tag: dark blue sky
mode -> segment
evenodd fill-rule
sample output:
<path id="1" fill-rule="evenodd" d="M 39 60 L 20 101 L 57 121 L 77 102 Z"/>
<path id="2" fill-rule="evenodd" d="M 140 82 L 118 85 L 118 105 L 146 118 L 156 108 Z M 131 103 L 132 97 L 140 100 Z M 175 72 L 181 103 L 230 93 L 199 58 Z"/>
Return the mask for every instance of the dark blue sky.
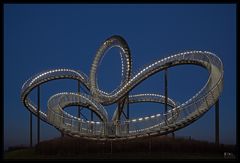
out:
<path id="1" fill-rule="evenodd" d="M 43 70 L 58 68 L 67 68 L 79 70 L 89 75 L 90 67 L 96 52 L 103 41 L 112 35 L 120 35 L 126 39 L 131 50 L 133 61 L 133 71 L 139 70 L 144 65 L 172 54 L 188 50 L 206 50 L 217 54 L 224 63 L 224 88 L 220 100 L 220 143 L 235 144 L 236 134 L 236 5 L 232 4 L 171 5 L 164 4 L 154 5 L 80 5 L 52 5 L 4 4 L 4 147 L 6 148 L 10 145 L 29 144 L 29 114 L 20 101 L 20 92 L 22 84 L 31 76 Z M 203 87 L 207 80 L 207 71 L 201 67 L 190 65 L 173 67 L 169 69 L 169 96 L 175 100 L 183 103 Z M 98 74 L 100 88 L 111 91 L 120 83 L 120 58 L 115 48 L 105 56 Z M 200 119 L 182 130 L 176 132 L 176 136 L 191 136 L 196 139 L 214 141 L 215 112 L 213 107 Z M 46 111 L 46 104 L 49 97 L 56 93 L 64 91 L 77 91 L 77 82 L 69 80 L 53 81 L 41 87 L 41 105 Z M 164 94 L 163 71 L 146 80 L 130 93 L 155 93 Z M 162 111 L 163 105 L 146 103 L 130 105 L 130 116 L 135 117 L 154 114 Z M 60 135 L 53 127 L 41 122 L 41 140 L 49 139 Z M 76 115 L 76 107 L 69 107 L 67 111 Z M 34 142 L 36 142 L 36 122 L 34 118 Z M 106 107 L 111 115 L 116 106 Z M 31 97 L 36 100 L 36 91 L 32 91 Z M 87 108 L 83 113 L 88 114 Z"/>

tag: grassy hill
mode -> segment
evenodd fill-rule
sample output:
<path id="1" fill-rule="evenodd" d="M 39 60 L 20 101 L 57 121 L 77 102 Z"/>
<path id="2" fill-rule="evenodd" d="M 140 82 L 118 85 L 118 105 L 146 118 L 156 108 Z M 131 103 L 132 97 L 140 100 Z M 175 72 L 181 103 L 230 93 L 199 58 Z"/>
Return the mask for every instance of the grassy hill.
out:
<path id="1" fill-rule="evenodd" d="M 174 138 L 166 136 L 157 137 L 140 139 L 119 141 L 91 141 L 83 139 L 69 137 L 65 136 L 65 137 L 44 141 L 41 142 L 33 148 L 29 149 L 23 149 L 13 150 L 5 153 L 5 159 L 43 159 L 101 159 L 158 159 L 224 159 L 224 152 L 231 153 L 235 153 L 235 146 L 231 145 L 222 145 L 217 146 L 213 143 L 211 143 L 204 141 L 191 140 L 184 138 Z M 234 158 L 229 156 L 226 158 Z"/>

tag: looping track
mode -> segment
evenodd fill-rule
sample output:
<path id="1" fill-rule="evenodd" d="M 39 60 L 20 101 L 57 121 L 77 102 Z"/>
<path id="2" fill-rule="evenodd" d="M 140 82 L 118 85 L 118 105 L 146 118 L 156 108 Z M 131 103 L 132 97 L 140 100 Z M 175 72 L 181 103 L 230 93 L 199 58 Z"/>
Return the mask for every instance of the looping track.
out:
<path id="1" fill-rule="evenodd" d="M 218 99 L 223 89 L 223 65 L 220 59 L 213 53 L 205 51 L 190 51 L 176 54 L 157 61 L 147 66 L 135 74 L 131 74 L 132 63 L 130 50 L 125 40 L 119 36 L 112 36 L 104 42 L 97 52 L 92 65 L 89 77 L 81 72 L 69 69 L 58 69 L 46 71 L 35 75 L 29 79 L 23 84 L 21 92 L 21 99 L 28 110 L 37 115 L 37 107 L 30 99 L 28 95 L 36 87 L 46 82 L 59 79 L 70 79 L 77 80 L 89 90 L 89 94 L 69 92 L 63 92 L 53 95 L 48 101 L 47 113 L 40 111 L 40 118 L 44 121 L 50 124 L 69 135 L 76 137 L 81 137 L 89 139 L 96 139 L 100 140 L 113 139 L 113 140 L 126 139 L 155 135 L 161 135 L 169 133 L 187 126 L 195 121 L 211 108 Z M 150 76 L 167 68 L 184 64 L 189 64 L 198 65 L 208 70 L 209 76 L 207 81 L 203 88 L 192 97 L 184 103 L 178 104 L 168 97 L 167 104 L 172 108 L 166 113 L 161 113 L 147 117 L 141 117 L 137 119 L 131 119 L 124 121 L 118 121 L 117 117 L 119 117 L 118 107 L 110 121 L 104 106 L 116 103 L 127 97 L 128 99 L 127 103 L 152 102 L 161 103 L 165 104 L 165 97 L 158 94 L 143 94 L 129 95 L 129 92 L 135 87 Z M 122 79 L 121 83 L 113 92 L 109 93 L 103 91 L 98 88 L 96 73 L 103 57 L 112 47 L 119 47 L 122 64 Z M 73 116 L 64 111 L 64 108 L 73 105 L 78 105 L 91 109 L 100 118 L 101 122 L 87 121 Z"/>

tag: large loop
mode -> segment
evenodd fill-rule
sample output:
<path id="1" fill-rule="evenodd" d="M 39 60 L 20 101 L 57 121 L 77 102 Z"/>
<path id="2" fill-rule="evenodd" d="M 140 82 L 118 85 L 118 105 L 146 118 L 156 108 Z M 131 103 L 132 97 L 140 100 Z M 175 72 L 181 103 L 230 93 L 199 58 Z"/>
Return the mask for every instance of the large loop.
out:
<path id="1" fill-rule="evenodd" d="M 99 48 L 93 61 L 90 73 L 90 88 L 92 96 L 98 101 L 103 104 L 108 104 L 112 102 L 114 97 L 115 96 L 117 91 L 129 81 L 131 74 L 131 66 L 132 66 L 130 50 L 125 40 L 120 36 L 113 36 L 104 41 L 104 42 Z M 98 88 L 97 79 L 96 74 L 97 76 L 97 70 L 99 66 L 101 59 L 106 55 L 107 51 L 111 49 L 112 47 L 116 47 L 120 48 L 121 52 L 120 53 L 122 64 L 122 81 L 120 85 L 116 88 L 114 92 L 108 93 L 107 93 L 103 91 Z"/>

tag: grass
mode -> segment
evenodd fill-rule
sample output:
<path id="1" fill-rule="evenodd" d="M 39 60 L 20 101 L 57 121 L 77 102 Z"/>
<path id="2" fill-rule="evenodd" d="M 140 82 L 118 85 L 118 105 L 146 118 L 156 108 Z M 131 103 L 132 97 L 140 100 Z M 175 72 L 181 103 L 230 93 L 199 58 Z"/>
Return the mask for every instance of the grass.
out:
<path id="1" fill-rule="evenodd" d="M 67 137 L 63 137 L 41 142 L 33 148 L 18 149 L 20 147 L 13 147 L 8 151 L 4 153 L 4 159 L 92 159 L 142 159 L 185 159 L 224 159 L 224 152 L 234 153 L 236 147 L 222 144 L 219 146 L 214 145 L 216 144 L 201 141 L 178 138 L 173 139 L 168 137 L 160 137 L 152 138 L 151 153 L 149 147 L 149 139 L 139 139 L 131 141 L 112 142 L 112 153 L 111 150 L 111 142 L 105 142 L 89 141 L 73 138 Z"/>
<path id="2" fill-rule="evenodd" d="M 18 159 L 16 160 L 23 159 L 73 159 L 122 159 L 171 159 L 224 159 L 223 155 L 215 154 L 211 154 L 205 155 L 207 154 L 179 153 L 158 152 L 152 153 L 137 152 L 135 153 L 94 153 L 89 153 L 74 155 L 53 155 L 42 155 L 36 152 L 35 149 L 21 149 L 19 150 L 6 152 L 4 156 L 4 159 Z"/>
<path id="3" fill-rule="evenodd" d="M 4 155 L 4 159 L 24 159 L 28 158 L 29 159 L 36 158 L 37 154 L 38 153 L 36 153 L 34 148 L 30 149 L 22 149 L 11 151 L 5 152 Z"/>

